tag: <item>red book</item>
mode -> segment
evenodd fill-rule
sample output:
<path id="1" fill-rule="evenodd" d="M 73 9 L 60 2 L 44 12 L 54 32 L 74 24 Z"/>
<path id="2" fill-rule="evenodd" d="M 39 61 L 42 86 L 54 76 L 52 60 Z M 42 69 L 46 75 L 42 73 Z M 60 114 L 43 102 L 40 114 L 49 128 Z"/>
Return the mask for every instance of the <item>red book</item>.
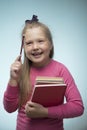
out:
<path id="1" fill-rule="evenodd" d="M 62 82 L 59 82 L 59 80 L 57 84 L 57 80 L 57 78 L 55 83 L 55 79 L 53 79 L 53 77 L 49 79 L 49 83 L 48 84 L 48 80 L 47 78 L 49 77 L 46 77 L 44 81 L 46 82 L 44 82 L 43 83 L 41 79 L 41 84 L 39 79 L 39 84 L 37 80 L 36 81 L 36 82 L 32 95 L 31 101 L 34 102 L 38 103 L 46 107 L 55 106 L 59 106 L 57 105 L 63 104 L 64 100 L 64 96 L 66 88 L 66 83 L 65 85 L 62 79 Z M 51 79 L 51 83 L 50 81 Z M 46 83 L 47 81 L 47 85 Z M 53 81 L 53 84 L 52 82 Z"/>

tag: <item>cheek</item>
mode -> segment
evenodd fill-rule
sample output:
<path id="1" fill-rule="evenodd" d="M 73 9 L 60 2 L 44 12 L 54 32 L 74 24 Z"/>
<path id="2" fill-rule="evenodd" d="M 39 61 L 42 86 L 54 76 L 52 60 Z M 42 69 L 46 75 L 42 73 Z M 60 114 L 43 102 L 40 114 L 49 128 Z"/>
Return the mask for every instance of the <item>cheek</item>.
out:
<path id="1" fill-rule="evenodd" d="M 50 46 L 49 44 L 46 48 L 46 51 L 50 53 L 50 52 L 52 48 L 51 44 Z"/>
<path id="2" fill-rule="evenodd" d="M 50 54 L 52 48 L 50 46 L 46 46 L 46 48 L 44 48 L 45 55 L 47 55 L 47 57 L 51 55 Z"/>

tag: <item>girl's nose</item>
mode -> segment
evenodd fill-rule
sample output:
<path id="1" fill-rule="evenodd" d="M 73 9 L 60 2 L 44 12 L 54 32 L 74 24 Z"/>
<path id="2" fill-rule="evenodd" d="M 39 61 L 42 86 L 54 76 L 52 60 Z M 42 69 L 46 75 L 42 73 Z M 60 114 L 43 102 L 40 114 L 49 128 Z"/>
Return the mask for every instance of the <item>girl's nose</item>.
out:
<path id="1" fill-rule="evenodd" d="M 33 45 L 33 49 L 35 50 L 39 48 L 38 43 L 35 42 Z"/>

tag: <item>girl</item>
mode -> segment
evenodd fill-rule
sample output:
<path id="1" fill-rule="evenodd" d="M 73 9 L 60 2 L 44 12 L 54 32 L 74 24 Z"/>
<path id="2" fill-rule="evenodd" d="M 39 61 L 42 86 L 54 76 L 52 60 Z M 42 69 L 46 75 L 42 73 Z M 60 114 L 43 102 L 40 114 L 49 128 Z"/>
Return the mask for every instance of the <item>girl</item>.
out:
<path id="1" fill-rule="evenodd" d="M 37 16 L 33 15 L 33 16 L 32 20 L 26 20 L 25 26 L 22 32 L 22 36 L 24 52 L 24 60 L 23 65 L 20 58 L 20 56 L 17 58 L 11 66 L 10 71 L 10 77 L 8 83 L 7 88 L 4 94 L 4 100 L 3 98 L 4 106 L 5 110 L 10 113 L 15 111 L 18 110 L 16 130 L 64 130 L 63 125 L 63 119 L 66 118 L 71 118 L 79 116 L 83 114 L 84 109 L 82 99 L 74 80 L 68 69 L 61 63 L 53 59 L 54 49 L 51 32 L 50 31 L 48 27 L 42 23 L 38 22 Z M 33 88 L 34 88 L 35 80 L 37 76 L 42 76 L 59 77 L 63 77 L 64 81 L 65 82 L 67 86 L 65 94 L 66 102 L 66 103 L 56 106 L 49 107 L 45 107 L 40 104 L 32 102 L 30 100 Z"/>

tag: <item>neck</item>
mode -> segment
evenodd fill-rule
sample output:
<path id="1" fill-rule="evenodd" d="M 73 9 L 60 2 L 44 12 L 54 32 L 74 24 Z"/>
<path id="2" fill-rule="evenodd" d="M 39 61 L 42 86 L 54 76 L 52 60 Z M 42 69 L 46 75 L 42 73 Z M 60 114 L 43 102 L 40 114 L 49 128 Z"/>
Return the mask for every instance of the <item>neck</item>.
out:
<path id="1" fill-rule="evenodd" d="M 32 66 L 35 67 L 39 68 L 44 67 L 50 63 L 51 59 L 49 58 L 46 62 L 45 60 L 43 64 L 43 62 L 39 64 L 40 63 L 34 64 L 36 63 L 32 63 Z"/>

